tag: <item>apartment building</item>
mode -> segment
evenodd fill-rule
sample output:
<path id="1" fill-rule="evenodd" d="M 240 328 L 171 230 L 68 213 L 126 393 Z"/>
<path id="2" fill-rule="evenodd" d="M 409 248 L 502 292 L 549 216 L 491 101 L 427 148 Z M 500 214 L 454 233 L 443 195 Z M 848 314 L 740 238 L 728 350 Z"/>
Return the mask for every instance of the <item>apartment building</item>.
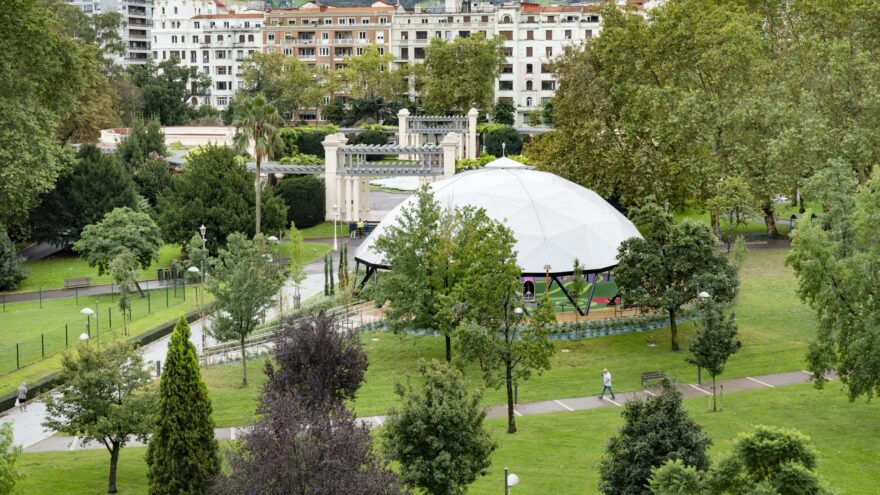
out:
<path id="1" fill-rule="evenodd" d="M 251 10 L 236 11 L 235 8 L 247 9 L 246 4 L 224 4 L 217 0 L 155 0 L 152 57 L 158 62 L 177 58 L 182 66 L 196 68 L 211 79 L 211 86 L 204 96 L 194 96 L 190 104 L 195 106 L 206 104 L 222 110 L 227 106 L 237 90 L 243 88 L 242 66 L 245 59 L 262 50 L 261 31 L 264 20 L 264 12 Z"/>
<path id="2" fill-rule="evenodd" d="M 380 53 L 384 53 L 390 49 L 390 34 L 391 24 L 396 7 L 381 1 L 377 1 L 367 7 L 331 7 L 309 2 L 296 9 L 273 10 L 267 12 L 265 27 L 263 31 L 263 45 L 266 52 L 280 52 L 288 56 L 294 56 L 312 66 L 339 69 L 345 67 L 345 58 L 362 54 L 364 47 L 373 44 L 378 46 Z"/>
<path id="3" fill-rule="evenodd" d="M 496 34 L 503 37 L 508 59 L 497 82 L 495 97 L 497 101 L 504 100 L 511 101 L 516 109 L 516 123 L 525 123 L 529 112 L 540 110 L 544 103 L 555 95 L 556 81 L 550 67 L 553 58 L 559 56 L 566 48 L 579 46 L 597 34 L 600 29 L 600 21 L 597 7 L 589 5 L 543 6 L 526 2 L 518 4 L 501 6 L 496 12 Z"/>
<path id="4" fill-rule="evenodd" d="M 115 58 L 115 62 L 125 67 L 134 64 L 144 64 L 149 58 L 151 48 L 150 41 L 151 20 L 153 15 L 153 0 L 63 0 L 67 3 L 79 8 L 87 15 L 91 15 L 114 12 L 120 14 L 122 18 L 120 34 L 125 46 L 125 53 Z"/>
<path id="5" fill-rule="evenodd" d="M 543 6 L 525 2 L 496 5 L 466 1 L 459 4 L 452 0 L 447 0 L 444 6 L 421 10 L 417 5 L 412 11 L 397 12 L 392 23 L 391 47 L 397 68 L 409 63 L 421 63 L 425 57 L 425 48 L 433 37 L 447 40 L 482 33 L 488 37 L 497 35 L 503 37 L 508 59 L 496 83 L 495 99 L 511 101 L 516 109 L 516 124 L 524 124 L 529 112 L 539 110 L 544 102 L 555 95 L 556 83 L 549 64 L 552 58 L 559 55 L 568 46 L 575 46 L 596 35 L 600 27 L 596 5 Z"/>

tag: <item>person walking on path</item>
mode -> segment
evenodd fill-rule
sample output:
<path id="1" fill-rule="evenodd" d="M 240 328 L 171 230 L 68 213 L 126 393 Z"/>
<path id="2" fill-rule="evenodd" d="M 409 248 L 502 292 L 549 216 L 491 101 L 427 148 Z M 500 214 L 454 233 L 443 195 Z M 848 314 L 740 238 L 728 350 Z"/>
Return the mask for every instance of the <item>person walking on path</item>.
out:
<path id="1" fill-rule="evenodd" d="M 21 412 L 26 412 L 27 408 L 26 406 L 28 398 L 27 397 L 27 387 L 25 382 L 21 382 L 17 390 L 17 399 L 19 404 L 19 408 Z"/>
<path id="2" fill-rule="evenodd" d="M 607 390 L 611 395 L 611 399 L 615 400 L 616 398 L 612 389 L 612 379 L 611 374 L 607 368 L 603 370 L 603 385 L 602 392 L 600 395 L 599 399 L 602 400 L 606 391 Z"/>

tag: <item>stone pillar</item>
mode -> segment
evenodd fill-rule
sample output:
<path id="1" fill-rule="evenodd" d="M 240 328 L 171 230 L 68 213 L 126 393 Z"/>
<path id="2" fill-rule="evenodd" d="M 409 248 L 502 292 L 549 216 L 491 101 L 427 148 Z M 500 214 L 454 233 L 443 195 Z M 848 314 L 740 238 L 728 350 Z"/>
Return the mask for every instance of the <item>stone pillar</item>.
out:
<path id="1" fill-rule="evenodd" d="M 369 178 L 360 178 L 359 180 L 360 192 L 361 190 L 360 197 L 359 214 L 360 218 L 366 219 L 369 211 L 369 190 L 370 192 Z"/>
<path id="2" fill-rule="evenodd" d="M 347 203 L 349 195 L 346 186 L 346 177 L 342 176 L 337 176 L 337 194 L 334 200 L 334 205 L 337 206 L 338 216 L 338 221 L 344 221 L 347 215 Z"/>
<path id="3" fill-rule="evenodd" d="M 358 177 L 352 179 L 352 217 L 351 221 L 358 221 L 360 218 L 360 212 L 361 206 L 360 202 L 361 194 L 361 179 Z"/>
<path id="4" fill-rule="evenodd" d="M 455 174 L 456 149 L 459 143 L 459 139 L 455 133 L 447 133 L 441 142 L 441 146 L 443 151 L 443 177 L 450 177 Z"/>
<path id="5" fill-rule="evenodd" d="M 334 219 L 334 215 L 333 204 L 339 204 L 339 194 L 342 193 L 340 184 L 338 154 L 339 148 L 347 143 L 347 139 L 342 133 L 327 135 L 322 143 L 325 151 L 325 170 L 324 174 L 325 188 L 325 219 L 331 221 Z"/>
<path id="6" fill-rule="evenodd" d="M 407 108 L 401 108 L 398 113 L 398 119 L 399 123 L 398 128 L 398 146 L 409 146 L 410 139 L 408 133 L 408 124 L 407 119 L 410 114 Z M 399 159 L 407 159 L 405 155 L 401 155 Z"/>
<path id="7" fill-rule="evenodd" d="M 476 130 L 477 124 L 478 110 L 472 107 L 467 114 L 468 120 L 468 133 L 466 149 L 466 155 L 468 159 L 476 159 L 478 155 L 477 144 L 477 135 Z"/>

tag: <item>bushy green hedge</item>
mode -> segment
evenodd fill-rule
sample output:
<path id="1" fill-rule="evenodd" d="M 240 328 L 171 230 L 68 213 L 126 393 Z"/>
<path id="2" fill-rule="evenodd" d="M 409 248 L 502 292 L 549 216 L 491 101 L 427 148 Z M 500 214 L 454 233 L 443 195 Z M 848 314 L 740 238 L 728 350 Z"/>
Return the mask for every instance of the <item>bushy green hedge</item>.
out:
<path id="1" fill-rule="evenodd" d="M 324 221 L 325 215 L 325 189 L 323 181 L 311 175 L 287 176 L 276 186 L 276 193 L 288 206 L 288 224 L 293 221 L 298 229 L 311 227 Z"/>
<path id="2" fill-rule="evenodd" d="M 293 165 L 324 165 L 324 159 L 315 155 L 297 153 L 297 154 L 290 156 L 286 156 L 280 159 L 278 163 Z"/>
<path id="3" fill-rule="evenodd" d="M 304 126 L 282 128 L 279 132 L 279 134 L 284 143 L 283 156 L 289 156 L 297 154 L 315 155 L 322 158 L 324 157 L 324 149 L 321 143 L 327 135 L 338 132 L 337 126 L 322 126 L 318 127 Z"/>
<path id="4" fill-rule="evenodd" d="M 384 132 L 377 130 L 372 130 L 368 129 L 360 132 L 355 135 L 349 140 L 348 144 L 355 145 L 361 144 L 364 145 L 384 145 L 388 143 L 388 137 Z M 367 155 L 366 157 L 368 161 L 377 161 L 383 159 L 383 156 L 379 155 Z"/>
<path id="5" fill-rule="evenodd" d="M 478 159 L 474 160 L 468 159 L 462 159 L 456 160 L 455 169 L 456 173 L 465 171 L 478 169 L 484 167 L 484 166 L 497 158 L 495 155 L 491 155 L 487 153 L 481 153 Z"/>
<path id="6" fill-rule="evenodd" d="M 512 127 L 506 126 L 502 126 L 488 131 L 483 135 L 483 142 L 487 153 L 497 156 L 507 155 L 505 156 L 517 155 L 522 152 L 523 144 L 523 138 L 521 134 Z M 506 143 L 506 147 L 504 150 L 501 143 Z"/>

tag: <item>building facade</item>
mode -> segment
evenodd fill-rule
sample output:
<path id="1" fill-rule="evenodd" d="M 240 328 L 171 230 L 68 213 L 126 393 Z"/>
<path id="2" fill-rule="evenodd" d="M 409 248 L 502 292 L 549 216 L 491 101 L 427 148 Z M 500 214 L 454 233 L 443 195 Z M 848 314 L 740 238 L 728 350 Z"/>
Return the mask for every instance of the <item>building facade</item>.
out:
<path id="1" fill-rule="evenodd" d="M 153 0 L 63 0 L 67 3 L 81 9 L 85 14 L 90 15 L 115 12 L 121 15 L 122 19 L 120 30 L 120 35 L 125 46 L 125 53 L 115 58 L 116 63 L 125 67 L 134 64 L 143 64 L 149 59 L 151 47 L 150 39 L 153 11 Z"/>
<path id="2" fill-rule="evenodd" d="M 237 90 L 243 88 L 242 65 L 247 58 L 262 50 L 261 31 L 264 20 L 264 12 L 248 10 L 239 12 L 216 0 L 155 0 L 152 56 L 157 63 L 176 58 L 182 66 L 195 68 L 211 78 L 211 89 L 202 96 L 195 96 L 190 103 L 195 106 L 205 104 L 222 110 L 228 105 Z"/>

